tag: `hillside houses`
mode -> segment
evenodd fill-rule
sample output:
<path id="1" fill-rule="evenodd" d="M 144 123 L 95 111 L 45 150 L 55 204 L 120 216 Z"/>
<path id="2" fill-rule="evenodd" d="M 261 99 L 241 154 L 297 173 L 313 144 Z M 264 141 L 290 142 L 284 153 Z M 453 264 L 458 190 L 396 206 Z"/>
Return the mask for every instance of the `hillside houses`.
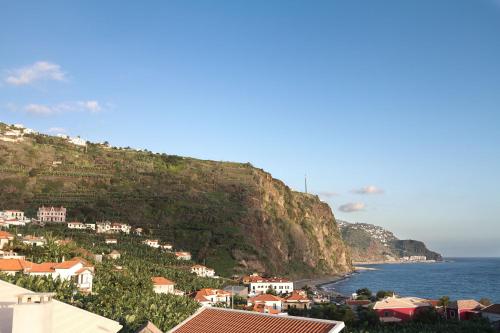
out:
<path id="1" fill-rule="evenodd" d="M 211 268 L 205 267 L 207 266 L 196 264 L 198 265 L 193 265 L 191 268 L 191 272 L 196 274 L 197 276 L 202 277 L 214 277 L 215 275 L 215 270 Z"/>
<path id="2" fill-rule="evenodd" d="M 14 235 L 10 234 L 9 232 L 3 231 L 0 230 L 0 250 L 2 250 L 5 246 L 10 244 L 14 239 Z"/>
<path id="3" fill-rule="evenodd" d="M 159 240 L 157 239 L 147 239 L 143 241 L 143 245 L 144 244 L 150 247 L 154 248 L 158 248 L 160 247 Z"/>
<path id="4" fill-rule="evenodd" d="M 254 297 L 249 298 L 247 301 L 247 306 L 253 311 L 262 313 L 277 314 L 281 313 L 282 309 L 282 304 L 284 300 L 280 297 L 269 294 L 261 294 Z"/>
<path id="5" fill-rule="evenodd" d="M 174 282 L 163 277 L 153 277 L 151 278 L 153 285 L 153 290 L 155 293 L 174 294 L 175 292 L 175 284 Z"/>
<path id="6" fill-rule="evenodd" d="M 6 228 L 9 228 L 9 226 L 23 226 L 31 222 L 31 219 L 27 218 L 24 213 L 23 211 L 15 210 L 7 210 L 3 211 L 0 211 L 0 226 L 2 226 Z"/>
<path id="7" fill-rule="evenodd" d="M 265 278 L 255 274 L 250 276 L 245 276 L 243 279 L 243 283 L 249 286 L 249 295 L 256 295 L 264 293 L 271 289 L 275 291 L 279 294 L 286 294 L 291 293 L 294 289 L 293 282 L 285 278 L 271 277 L 273 278 Z"/>
<path id="8" fill-rule="evenodd" d="M 27 235 L 23 237 L 22 236 L 21 242 L 24 244 L 32 246 L 44 246 L 47 242 L 47 241 L 43 236 Z"/>
<path id="9" fill-rule="evenodd" d="M 38 208 L 37 217 L 38 221 L 46 223 L 65 223 L 66 221 L 66 208 L 61 206 L 62 207 L 52 207 L 54 206 L 48 207 L 43 206 Z"/>
<path id="10" fill-rule="evenodd" d="M 0 271 L 12 275 L 19 273 L 36 276 L 49 276 L 53 278 L 59 278 L 63 280 L 73 280 L 81 291 L 91 292 L 94 272 L 94 267 L 82 258 L 75 258 L 60 263 L 46 262 L 38 264 L 26 260 L 16 259 L 0 259 Z"/>
<path id="11" fill-rule="evenodd" d="M 121 233 L 129 234 L 131 230 L 131 226 L 127 224 L 123 223 L 113 222 L 107 221 L 103 221 L 101 222 L 97 222 L 96 225 L 96 232 L 99 233 L 118 233 L 123 232 Z"/>
<path id="12" fill-rule="evenodd" d="M 231 293 L 224 290 L 218 289 L 208 288 L 204 288 L 196 292 L 194 299 L 202 305 L 207 306 L 213 306 L 217 304 L 223 304 L 226 306 L 230 306 L 231 297 Z"/>
<path id="13" fill-rule="evenodd" d="M 175 252 L 175 256 L 177 260 L 185 260 L 187 261 L 191 260 L 192 257 L 190 252 L 187 252 L 184 251 L 180 252 Z"/>

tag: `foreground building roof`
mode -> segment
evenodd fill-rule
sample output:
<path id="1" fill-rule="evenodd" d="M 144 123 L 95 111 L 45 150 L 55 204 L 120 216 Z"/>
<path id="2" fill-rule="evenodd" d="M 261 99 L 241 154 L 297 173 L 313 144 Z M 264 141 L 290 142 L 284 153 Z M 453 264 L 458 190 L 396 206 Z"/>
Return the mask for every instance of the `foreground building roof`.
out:
<path id="1" fill-rule="evenodd" d="M 401 298 L 395 297 L 388 297 L 384 299 L 375 303 L 373 309 L 384 309 L 407 308 L 430 307 L 433 305 L 427 300 L 416 297 L 405 297 Z"/>
<path id="2" fill-rule="evenodd" d="M 463 309 L 470 310 L 479 310 L 483 308 L 484 306 L 475 300 L 469 299 L 471 300 L 459 300 L 451 302 L 448 307 L 449 308 L 461 310 Z"/>
<path id="3" fill-rule="evenodd" d="M 485 307 L 487 308 L 482 309 L 482 312 L 487 313 L 496 314 L 500 315 L 500 304 L 492 304 L 492 305 Z"/>
<path id="4" fill-rule="evenodd" d="M 114 333 L 119 331 L 123 327 L 117 322 L 112 320 L 70 305 L 56 300 L 52 300 L 52 307 L 51 311 L 52 321 L 52 328 L 51 332 L 64 333 L 72 333 L 76 332 L 83 333 L 99 332 L 106 333 Z M 18 302 L 18 296 L 22 294 L 33 293 L 30 291 L 4 281 L 0 280 L 0 298 L 2 302 L 2 311 L 0 311 L 0 332 L 11 332 L 14 316 Z M 25 318 L 26 322 L 32 318 Z"/>
<path id="5" fill-rule="evenodd" d="M 169 333 L 334 333 L 341 332 L 345 326 L 343 322 L 288 316 L 279 316 L 247 311 L 226 309 L 222 308 L 202 307 L 193 315 L 177 326 L 172 329 Z"/>

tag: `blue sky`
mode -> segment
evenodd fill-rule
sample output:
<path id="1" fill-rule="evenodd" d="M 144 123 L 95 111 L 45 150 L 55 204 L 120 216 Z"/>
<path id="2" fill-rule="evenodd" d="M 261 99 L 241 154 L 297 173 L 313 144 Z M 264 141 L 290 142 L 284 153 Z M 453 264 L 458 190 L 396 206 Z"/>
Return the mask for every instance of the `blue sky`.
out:
<path id="1" fill-rule="evenodd" d="M 44 132 L 63 132 L 97 141 L 207 159 L 249 162 L 268 171 L 295 189 L 303 189 L 304 173 L 308 175 L 309 189 L 329 202 L 338 218 L 377 224 L 388 228 L 401 237 L 425 240 L 430 247 L 450 256 L 500 256 L 500 0 L 467 0 L 290 1 L 128 1 L 29 1 L 3 2 L 0 12 L 0 121 L 23 124 Z"/>

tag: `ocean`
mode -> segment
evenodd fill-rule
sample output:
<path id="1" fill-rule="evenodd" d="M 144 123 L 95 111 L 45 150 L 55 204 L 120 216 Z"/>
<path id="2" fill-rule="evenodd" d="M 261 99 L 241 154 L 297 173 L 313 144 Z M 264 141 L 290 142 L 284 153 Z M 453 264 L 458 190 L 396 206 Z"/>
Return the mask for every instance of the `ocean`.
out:
<path id="1" fill-rule="evenodd" d="M 371 271 L 360 271 L 343 280 L 322 286 L 326 289 L 333 290 L 345 295 L 349 295 L 359 289 L 367 286 L 374 294 L 379 290 L 392 290 L 403 296 L 415 296 L 424 298 L 437 299 L 442 296 L 449 296 L 452 300 L 461 299 L 474 299 L 478 300 L 484 297 L 496 303 L 500 303 L 500 258 L 446 258 L 444 262 L 434 263 L 388 264 L 360 265 L 360 266 L 378 269 Z"/>

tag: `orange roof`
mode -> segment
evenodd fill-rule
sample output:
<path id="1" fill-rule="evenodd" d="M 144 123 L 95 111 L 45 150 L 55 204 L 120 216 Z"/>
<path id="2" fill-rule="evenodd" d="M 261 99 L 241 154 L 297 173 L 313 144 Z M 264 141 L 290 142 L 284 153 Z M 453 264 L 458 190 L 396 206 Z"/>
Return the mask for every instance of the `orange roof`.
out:
<path id="1" fill-rule="evenodd" d="M 175 255 L 178 256 L 189 256 L 192 255 L 188 252 L 175 252 Z"/>
<path id="2" fill-rule="evenodd" d="M 171 330 L 172 333 L 305 333 L 336 333 L 341 331 L 345 326 L 342 322 L 287 316 L 279 316 L 247 311 L 236 310 L 208 307 L 203 307 L 192 316 Z"/>
<path id="3" fill-rule="evenodd" d="M 54 266 L 54 268 L 59 269 L 67 269 L 71 268 L 81 262 L 77 261 L 71 260 L 69 260 L 67 261 L 66 261 L 59 263 Z"/>
<path id="4" fill-rule="evenodd" d="M 304 291 L 300 291 L 294 290 L 291 294 L 291 295 L 286 298 L 286 301 L 289 302 L 307 302 L 311 301 L 309 299 L 306 295 L 303 294 L 305 293 Z"/>
<path id="5" fill-rule="evenodd" d="M 279 302 L 283 301 L 283 299 L 277 296 L 275 296 L 271 294 L 260 294 L 260 295 L 253 297 L 248 300 L 249 303 L 266 302 Z"/>
<path id="6" fill-rule="evenodd" d="M 174 282 L 163 277 L 152 277 L 151 279 L 154 285 L 175 285 L 175 283 Z"/>
<path id="7" fill-rule="evenodd" d="M 0 239 L 13 239 L 14 236 L 11 234 L 5 231 L 0 231 Z"/>
<path id="8" fill-rule="evenodd" d="M 51 273 L 55 271 L 54 268 L 57 264 L 58 263 L 49 262 L 44 263 L 39 264 L 33 263 L 29 263 L 28 269 L 30 273 Z"/>
<path id="9" fill-rule="evenodd" d="M 29 262 L 24 261 L 26 260 L 16 259 L 0 259 L 0 271 L 23 271 L 25 267 L 27 267 Z"/>
<path id="10" fill-rule="evenodd" d="M 230 293 L 220 289 L 204 288 L 196 292 L 195 299 L 196 300 L 200 302 L 204 302 L 209 301 L 209 299 L 205 297 L 215 295 L 223 297 L 229 296 L 231 295 Z"/>

